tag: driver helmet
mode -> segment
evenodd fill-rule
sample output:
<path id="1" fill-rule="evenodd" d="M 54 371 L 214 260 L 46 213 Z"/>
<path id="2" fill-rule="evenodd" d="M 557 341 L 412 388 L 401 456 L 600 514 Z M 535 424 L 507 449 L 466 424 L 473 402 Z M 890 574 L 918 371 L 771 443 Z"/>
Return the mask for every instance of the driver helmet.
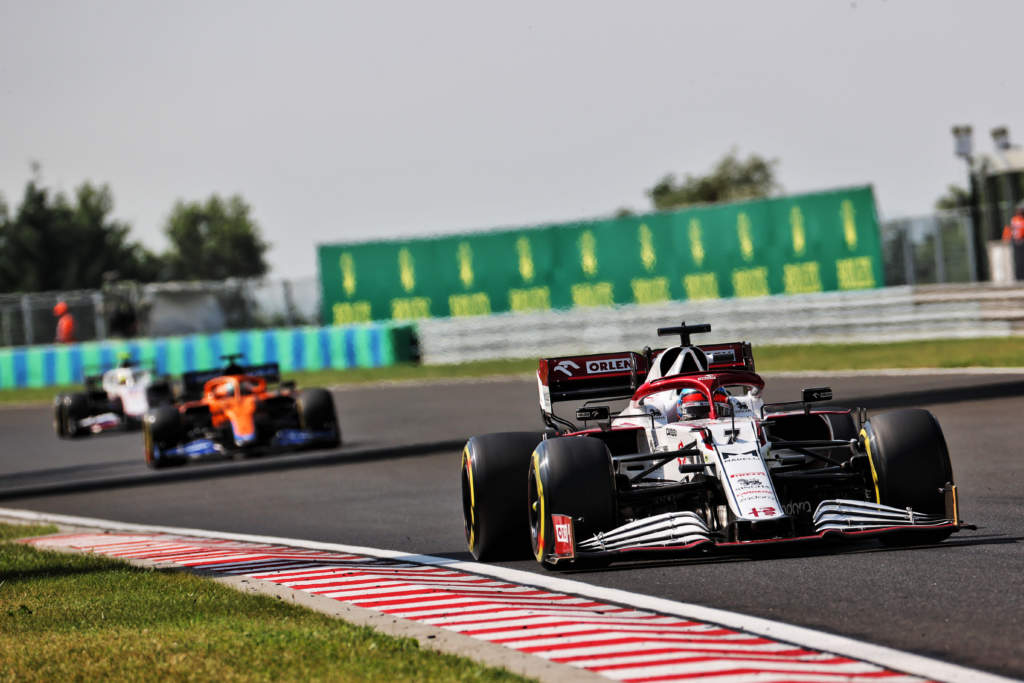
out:
<path id="1" fill-rule="evenodd" d="M 214 393 L 217 398 L 230 398 L 235 396 L 235 385 L 231 382 L 225 382 L 225 383 L 216 388 Z"/>
<path id="2" fill-rule="evenodd" d="M 685 388 L 681 390 L 677 399 L 675 412 L 680 420 L 688 420 L 707 419 L 710 413 L 710 408 L 707 398 L 700 390 L 693 388 Z"/>
<path id="3" fill-rule="evenodd" d="M 718 387 L 711 393 L 715 404 L 715 409 L 717 417 L 727 417 L 731 416 L 733 412 L 729 394 L 725 389 Z"/>

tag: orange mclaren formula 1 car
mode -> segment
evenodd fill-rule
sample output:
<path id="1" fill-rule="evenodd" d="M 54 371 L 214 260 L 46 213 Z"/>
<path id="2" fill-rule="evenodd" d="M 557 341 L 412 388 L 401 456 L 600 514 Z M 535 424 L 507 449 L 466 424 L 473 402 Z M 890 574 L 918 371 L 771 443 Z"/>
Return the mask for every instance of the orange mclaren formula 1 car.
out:
<path id="1" fill-rule="evenodd" d="M 153 468 L 184 464 L 188 461 L 234 455 L 252 455 L 291 450 L 338 447 L 342 439 L 331 394 L 323 388 L 296 390 L 293 382 L 281 382 L 277 363 L 245 366 L 235 363 L 242 356 L 234 354 L 222 357 L 228 362 L 226 368 L 185 373 L 182 378 L 182 401 L 176 405 L 157 407 L 148 411 L 143 421 L 146 463 Z M 277 384 L 276 388 L 268 390 L 268 384 Z"/>

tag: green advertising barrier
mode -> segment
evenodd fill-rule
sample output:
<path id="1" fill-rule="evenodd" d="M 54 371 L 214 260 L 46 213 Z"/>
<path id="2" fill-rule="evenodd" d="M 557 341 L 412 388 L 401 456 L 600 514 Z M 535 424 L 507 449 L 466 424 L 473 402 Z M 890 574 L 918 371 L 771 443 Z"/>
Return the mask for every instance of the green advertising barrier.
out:
<path id="1" fill-rule="evenodd" d="M 870 186 L 613 219 L 407 240 L 318 246 L 324 320 L 336 324 L 446 316 L 484 315 L 498 312 L 735 297 L 872 288 L 883 285 L 879 235 L 873 192 Z"/>

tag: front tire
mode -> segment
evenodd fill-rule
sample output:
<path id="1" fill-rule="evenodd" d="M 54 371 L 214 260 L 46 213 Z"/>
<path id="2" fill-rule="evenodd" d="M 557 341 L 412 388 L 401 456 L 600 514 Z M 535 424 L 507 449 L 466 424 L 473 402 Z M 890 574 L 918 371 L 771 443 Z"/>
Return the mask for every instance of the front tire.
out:
<path id="1" fill-rule="evenodd" d="M 464 447 L 461 465 L 461 486 L 465 531 L 468 548 L 477 561 L 512 559 L 523 559 L 529 556 L 529 541 L 527 521 L 523 512 L 527 506 L 527 488 L 521 484 L 529 468 L 531 454 L 543 438 L 542 434 L 527 432 L 511 432 L 490 434 L 472 437 Z"/>
<path id="2" fill-rule="evenodd" d="M 67 438 L 65 416 L 63 408 L 64 394 L 59 394 L 55 397 L 53 407 L 54 411 L 53 426 L 57 436 L 62 439 Z"/>
<path id="3" fill-rule="evenodd" d="M 584 540 L 596 532 L 609 530 L 614 524 L 616 515 L 614 477 L 610 453 L 602 441 L 588 437 L 563 437 L 545 440 L 534 452 L 528 479 L 528 511 L 530 522 L 531 544 L 535 559 L 548 569 L 558 561 L 554 556 L 556 538 L 552 513 L 572 517 L 574 540 Z"/>
<path id="4" fill-rule="evenodd" d="M 80 393 L 64 394 L 59 396 L 59 404 L 55 406 L 55 427 L 60 429 L 59 435 L 63 438 L 75 438 L 87 435 L 89 430 L 80 426 L 78 421 L 89 416 L 89 400 L 87 394 L 79 392 Z"/>
<path id="5" fill-rule="evenodd" d="M 941 489 L 953 482 L 953 474 L 947 446 L 940 426 L 932 413 L 922 409 L 902 409 L 882 413 L 866 421 L 861 433 L 871 467 L 876 502 L 899 508 L 911 508 L 914 512 L 945 515 L 945 497 Z M 931 531 L 919 531 L 882 537 L 883 542 L 895 544 L 939 542 L 953 532 L 950 528 Z"/>
<path id="6" fill-rule="evenodd" d="M 177 408 L 173 406 L 161 406 L 148 410 L 143 419 L 143 426 L 144 448 L 146 464 L 153 469 L 159 469 L 164 467 L 184 464 L 185 458 L 161 455 L 168 448 L 179 444 L 182 431 L 182 423 L 181 416 Z"/>

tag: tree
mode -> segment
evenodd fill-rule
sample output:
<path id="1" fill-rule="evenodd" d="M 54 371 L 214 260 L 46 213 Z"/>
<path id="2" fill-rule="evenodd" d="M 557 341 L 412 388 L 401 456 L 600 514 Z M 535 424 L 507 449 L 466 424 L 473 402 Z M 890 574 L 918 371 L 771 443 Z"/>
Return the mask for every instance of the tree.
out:
<path id="1" fill-rule="evenodd" d="M 775 167 L 779 161 L 766 159 L 753 153 L 744 160 L 739 159 L 735 150 L 731 151 L 718 161 L 709 174 L 701 176 L 687 175 L 683 181 L 677 183 L 675 176 L 671 174 L 665 176 L 647 192 L 656 210 L 668 210 L 694 204 L 724 202 L 768 197 L 782 188 L 775 179 Z"/>
<path id="2" fill-rule="evenodd" d="M 76 189 L 73 203 L 61 192 L 54 193 L 42 186 L 38 176 L 38 168 L 34 168 L 34 176 L 27 184 L 21 204 L 11 216 L 5 204 L 0 201 L 0 291 L 36 291 L 96 288 L 102 286 L 104 273 L 116 270 L 121 278 L 151 281 L 160 273 L 158 259 L 138 243 L 129 241 L 130 225 L 110 218 L 114 205 L 112 193 L 107 185 L 96 185 L 86 182 Z"/>
<path id="3" fill-rule="evenodd" d="M 961 186 L 950 184 L 944 194 L 935 201 L 935 208 L 938 210 L 953 210 L 969 208 L 971 205 L 971 197 L 970 192 Z"/>
<path id="4" fill-rule="evenodd" d="M 164 256 L 169 276 L 173 279 L 206 280 L 220 280 L 230 277 L 261 277 L 269 270 L 264 256 L 269 245 L 262 240 L 259 227 L 250 216 L 250 207 L 238 194 L 224 200 L 214 194 L 204 202 L 191 202 L 177 201 L 164 228 L 172 247 Z"/>

